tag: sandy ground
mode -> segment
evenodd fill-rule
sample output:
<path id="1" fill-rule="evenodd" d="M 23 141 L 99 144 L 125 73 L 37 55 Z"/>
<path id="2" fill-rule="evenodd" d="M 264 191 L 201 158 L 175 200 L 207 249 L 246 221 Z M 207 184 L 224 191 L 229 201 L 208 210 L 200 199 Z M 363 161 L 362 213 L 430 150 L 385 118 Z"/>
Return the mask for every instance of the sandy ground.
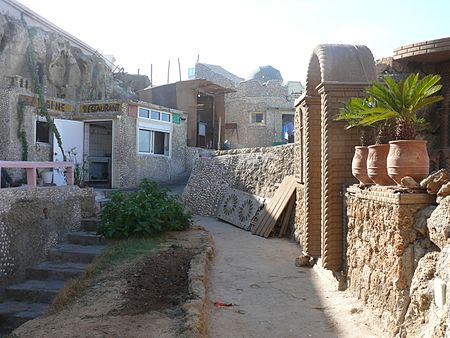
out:
<path id="1" fill-rule="evenodd" d="M 216 245 L 216 256 L 211 266 L 209 292 L 210 305 L 209 324 L 209 336 L 213 338 L 240 337 L 287 337 L 378 337 L 382 335 L 375 327 L 369 327 L 370 316 L 359 301 L 346 292 L 337 291 L 336 285 L 317 269 L 295 267 L 294 260 L 300 250 L 298 244 L 284 239 L 265 239 L 211 218 L 196 216 L 195 221 L 212 232 Z M 234 304 L 230 306 L 218 306 L 213 303 Z"/>

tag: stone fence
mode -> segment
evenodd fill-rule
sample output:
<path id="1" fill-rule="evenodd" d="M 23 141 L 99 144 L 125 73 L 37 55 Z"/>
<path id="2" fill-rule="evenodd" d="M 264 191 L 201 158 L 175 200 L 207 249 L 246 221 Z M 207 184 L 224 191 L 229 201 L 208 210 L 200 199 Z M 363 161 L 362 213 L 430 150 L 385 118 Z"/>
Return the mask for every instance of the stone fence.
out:
<path id="1" fill-rule="evenodd" d="M 183 194 L 184 204 L 194 213 L 206 216 L 215 216 L 218 203 L 226 190 L 230 187 L 263 197 L 271 197 L 277 188 L 276 184 L 281 182 L 284 177 L 293 174 L 293 165 L 294 159 L 293 152 L 294 146 L 292 144 L 273 147 L 239 149 L 215 152 L 211 158 L 200 158 L 196 160 L 189 180 Z"/>
<path id="2" fill-rule="evenodd" d="M 435 206 L 435 197 L 424 193 L 401 192 L 392 187 L 382 187 L 376 186 L 364 189 L 352 185 L 347 191 L 346 199 L 348 216 L 346 265 L 348 289 L 369 306 L 389 336 L 405 337 L 414 336 L 440 337 L 444 335 L 449 305 L 438 307 L 439 301 L 434 300 L 437 282 L 444 285 L 450 281 L 448 269 L 450 248 L 447 243 L 450 214 L 450 200 L 444 199 L 438 207 Z M 448 303 L 450 299 L 444 292 L 444 299 Z"/>
<path id="3" fill-rule="evenodd" d="M 81 189 L 75 186 L 61 186 L 63 187 L 13 188 L 0 189 L 0 294 L 8 284 L 25 276 L 26 269 L 37 263 L 46 259 L 48 250 L 64 239 L 67 233 L 80 228 L 82 217 L 91 216 L 95 211 L 95 197 L 92 189 Z"/>

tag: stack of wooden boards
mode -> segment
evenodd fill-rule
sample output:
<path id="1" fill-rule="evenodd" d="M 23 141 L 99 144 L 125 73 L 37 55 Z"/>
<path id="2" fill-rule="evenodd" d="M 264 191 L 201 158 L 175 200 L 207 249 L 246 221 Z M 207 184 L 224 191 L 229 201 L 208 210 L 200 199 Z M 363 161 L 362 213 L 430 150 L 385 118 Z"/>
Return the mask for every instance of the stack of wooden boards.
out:
<path id="1" fill-rule="evenodd" d="M 285 177 L 272 198 L 259 213 L 256 218 L 252 223 L 251 233 L 268 238 L 274 231 L 275 226 L 280 219 L 281 225 L 278 236 L 280 237 L 284 236 L 287 230 L 292 211 L 294 210 L 296 196 L 295 194 L 297 182 L 294 176 Z"/>

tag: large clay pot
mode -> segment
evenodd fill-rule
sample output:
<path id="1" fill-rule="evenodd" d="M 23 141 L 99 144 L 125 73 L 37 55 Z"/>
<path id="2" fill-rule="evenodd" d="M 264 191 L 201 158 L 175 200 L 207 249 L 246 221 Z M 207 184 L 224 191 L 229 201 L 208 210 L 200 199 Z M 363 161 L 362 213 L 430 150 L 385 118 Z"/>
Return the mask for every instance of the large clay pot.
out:
<path id="1" fill-rule="evenodd" d="M 379 185 L 387 186 L 388 185 L 395 185 L 395 184 L 388 175 L 387 168 L 387 158 L 389 151 L 389 144 L 379 144 L 375 145 L 368 146 L 367 170 L 368 175 L 373 182 Z"/>
<path id="2" fill-rule="evenodd" d="M 398 140 L 396 141 L 390 141 L 390 148 L 387 163 L 389 176 L 397 183 L 400 184 L 403 177 L 408 176 L 412 177 L 416 182 L 420 182 L 421 180 L 429 175 L 429 158 L 427 150 L 427 140 Z"/>
<path id="3" fill-rule="evenodd" d="M 354 156 L 352 160 L 352 175 L 359 180 L 360 183 L 364 185 L 373 184 L 372 180 L 369 177 L 367 173 L 367 166 L 368 146 L 355 146 L 355 151 Z"/>

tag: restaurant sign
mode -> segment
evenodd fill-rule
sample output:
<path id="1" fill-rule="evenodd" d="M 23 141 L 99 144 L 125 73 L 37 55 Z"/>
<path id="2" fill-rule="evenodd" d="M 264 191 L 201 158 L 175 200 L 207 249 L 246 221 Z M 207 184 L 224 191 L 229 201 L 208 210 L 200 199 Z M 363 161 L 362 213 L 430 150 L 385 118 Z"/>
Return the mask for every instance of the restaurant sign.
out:
<path id="1" fill-rule="evenodd" d="M 96 104 L 81 104 L 79 109 L 80 113 L 88 113 L 107 112 L 120 112 L 121 110 L 121 104 L 119 103 L 100 103 Z"/>

